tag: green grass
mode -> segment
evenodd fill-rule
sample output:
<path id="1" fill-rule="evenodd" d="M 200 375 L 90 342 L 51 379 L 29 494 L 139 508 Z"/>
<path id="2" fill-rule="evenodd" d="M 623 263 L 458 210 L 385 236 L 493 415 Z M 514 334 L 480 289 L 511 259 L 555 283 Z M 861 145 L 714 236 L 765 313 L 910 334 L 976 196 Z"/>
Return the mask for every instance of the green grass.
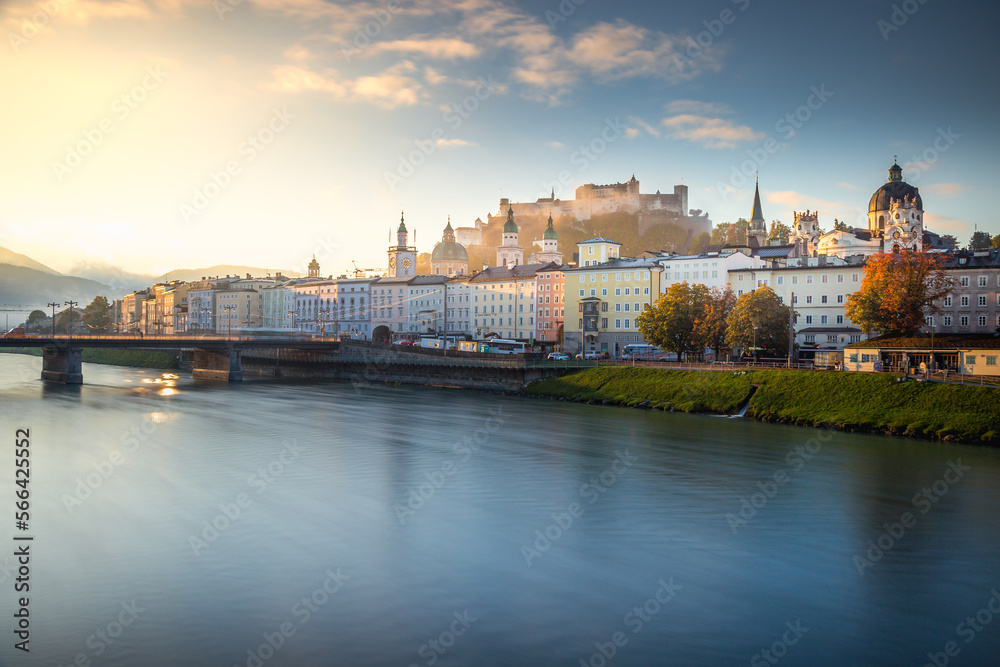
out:
<path id="1" fill-rule="evenodd" d="M 82 362 L 91 363 L 146 368 L 161 370 L 175 369 L 179 367 L 178 361 L 175 355 L 165 352 L 134 350 L 97 349 L 84 348 L 82 352 Z M 41 357 L 42 353 L 41 348 L 6 348 L 2 352 L 22 354 Z"/>
<path id="2" fill-rule="evenodd" d="M 643 368 L 602 367 L 536 383 L 524 390 L 529 395 L 603 402 L 616 405 L 670 408 L 690 412 L 735 413 L 751 393 L 751 385 L 759 386 L 750 399 L 746 416 L 764 421 L 882 432 L 921 437 L 1000 443 L 1000 390 L 974 386 L 909 381 L 897 382 L 894 376 L 847 373 L 758 370 L 735 376 L 732 372 L 678 371 Z"/>

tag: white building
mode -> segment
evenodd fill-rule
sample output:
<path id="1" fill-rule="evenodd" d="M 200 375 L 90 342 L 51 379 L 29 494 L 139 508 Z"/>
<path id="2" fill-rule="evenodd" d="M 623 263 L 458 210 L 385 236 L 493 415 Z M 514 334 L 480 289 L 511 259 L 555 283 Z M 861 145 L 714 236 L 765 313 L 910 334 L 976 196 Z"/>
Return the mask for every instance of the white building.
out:
<path id="1" fill-rule="evenodd" d="M 655 259 L 663 268 L 663 275 L 660 287 L 664 294 L 671 285 L 683 282 L 693 285 L 703 285 L 711 289 L 717 288 L 724 289 L 730 285 L 730 272 L 743 269 L 762 267 L 767 265 L 766 261 L 742 251 L 710 252 L 695 255 L 682 255 L 672 254 Z"/>

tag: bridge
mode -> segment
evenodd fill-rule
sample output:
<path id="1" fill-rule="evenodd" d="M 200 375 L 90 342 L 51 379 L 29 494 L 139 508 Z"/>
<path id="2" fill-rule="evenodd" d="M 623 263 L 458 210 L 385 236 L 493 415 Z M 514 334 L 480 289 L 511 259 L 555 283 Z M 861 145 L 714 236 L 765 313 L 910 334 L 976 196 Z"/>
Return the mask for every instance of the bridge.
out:
<path id="1" fill-rule="evenodd" d="M 332 378 L 356 382 L 382 382 L 512 390 L 534 380 L 560 375 L 593 365 L 597 362 L 552 362 L 543 360 L 541 355 L 504 355 L 419 348 L 317 336 L 137 335 L 33 335 L 0 339 L 0 348 L 40 347 L 43 352 L 41 379 L 47 382 L 65 384 L 83 384 L 82 353 L 83 348 L 142 350 L 192 350 L 192 376 L 197 379 L 231 382 L 241 381 L 245 374 L 268 377 Z"/>
<path id="2" fill-rule="evenodd" d="M 306 351 L 331 353 L 339 351 L 340 338 L 303 336 L 236 336 L 214 335 L 149 335 L 127 334 L 123 335 L 33 335 L 0 338 L 0 348 L 41 348 L 43 352 L 41 380 L 63 384 L 79 384 L 83 383 L 82 368 L 82 352 L 83 348 L 142 350 L 166 350 L 189 349 L 194 351 L 192 369 L 194 378 L 230 381 L 242 380 L 241 354 L 247 350 L 292 349 Z"/>

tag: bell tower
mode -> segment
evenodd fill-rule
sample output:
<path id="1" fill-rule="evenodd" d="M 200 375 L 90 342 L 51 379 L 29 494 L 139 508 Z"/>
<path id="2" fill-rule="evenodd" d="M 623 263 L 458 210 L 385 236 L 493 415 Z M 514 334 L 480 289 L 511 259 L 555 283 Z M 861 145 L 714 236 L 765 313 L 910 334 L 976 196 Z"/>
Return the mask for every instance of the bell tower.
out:
<path id="1" fill-rule="evenodd" d="M 397 231 L 397 242 L 395 246 L 390 245 L 388 249 L 388 277 L 404 277 L 416 275 L 416 263 L 417 255 L 416 248 L 408 245 L 408 232 L 402 212 L 401 219 Z"/>
<path id="2" fill-rule="evenodd" d="M 747 234 L 747 242 L 750 247 L 764 247 L 767 243 L 767 234 L 766 223 L 762 211 L 759 193 L 759 181 L 755 188 L 755 195 L 752 213 Z"/>
<path id="3" fill-rule="evenodd" d="M 523 264 L 523 248 L 518 245 L 519 232 L 518 227 L 514 220 L 514 214 L 511 206 L 508 211 L 508 217 L 502 231 L 502 245 L 497 248 L 497 266 L 514 266 Z"/>

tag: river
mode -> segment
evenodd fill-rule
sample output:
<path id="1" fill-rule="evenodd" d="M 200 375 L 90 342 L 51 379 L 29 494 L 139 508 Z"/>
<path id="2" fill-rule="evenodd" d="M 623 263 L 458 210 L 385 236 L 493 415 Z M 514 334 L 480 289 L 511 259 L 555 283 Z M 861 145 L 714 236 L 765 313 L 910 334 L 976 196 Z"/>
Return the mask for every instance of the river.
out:
<path id="1" fill-rule="evenodd" d="M 914 665 L 987 665 L 1000 655 L 1000 581 L 1000 458 L 995 450 L 725 419 L 536 400 L 448 389 L 321 382 L 209 384 L 150 371 L 84 364 L 84 387 L 43 387 L 38 358 L 0 354 L 0 427 L 10 448 L 3 458 L 2 498 L 13 505 L 14 430 L 30 428 L 30 528 L 16 532 L 9 505 L 2 554 L 14 554 L 12 534 L 30 535 L 30 654 L 14 649 L 15 558 L 0 556 L 4 617 L 0 665 L 71 665 L 390 665 Z"/>

